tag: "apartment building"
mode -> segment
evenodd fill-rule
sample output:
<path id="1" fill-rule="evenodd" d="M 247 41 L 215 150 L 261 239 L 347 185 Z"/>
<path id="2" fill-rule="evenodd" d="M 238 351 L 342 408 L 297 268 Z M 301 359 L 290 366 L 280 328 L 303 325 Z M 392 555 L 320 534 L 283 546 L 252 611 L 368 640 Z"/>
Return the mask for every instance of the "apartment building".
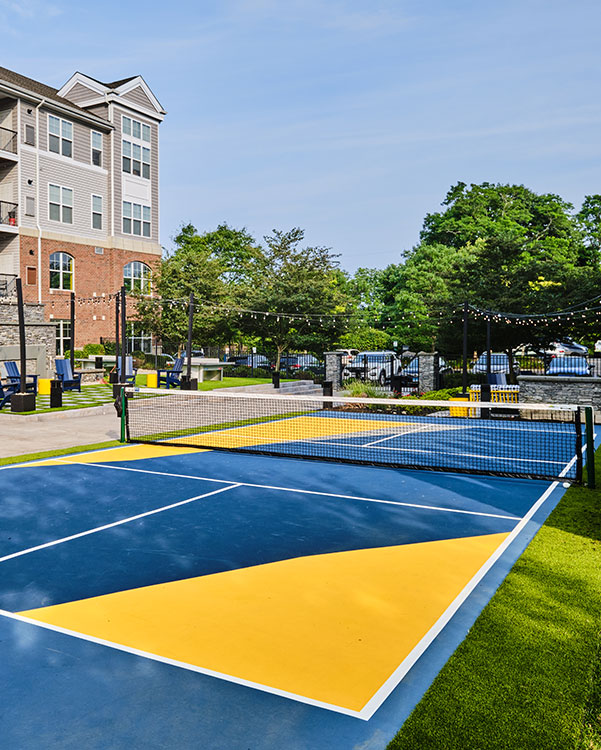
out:
<path id="1" fill-rule="evenodd" d="M 4 68 L 0 67 L 0 274 L 21 276 L 26 302 L 45 304 L 45 319 L 56 323 L 58 354 L 71 346 L 69 305 L 72 291 L 77 295 L 75 347 L 114 336 L 114 307 L 110 298 L 124 283 L 127 289 L 151 292 L 150 275 L 161 254 L 159 239 L 159 126 L 166 112 L 140 75 L 105 84 L 81 73 L 76 73 L 58 90 Z M 149 349 L 150 339 L 132 325 L 132 347 Z"/>

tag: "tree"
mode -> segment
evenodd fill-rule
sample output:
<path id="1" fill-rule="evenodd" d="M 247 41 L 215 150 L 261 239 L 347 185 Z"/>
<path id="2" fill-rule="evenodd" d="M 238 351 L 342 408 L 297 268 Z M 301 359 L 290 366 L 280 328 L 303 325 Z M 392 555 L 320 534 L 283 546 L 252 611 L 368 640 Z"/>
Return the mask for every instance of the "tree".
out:
<path id="1" fill-rule="evenodd" d="M 406 336 L 416 346 L 435 345 L 449 353 L 458 351 L 461 345 L 460 318 L 457 311 L 465 300 L 483 309 L 524 314 L 546 313 L 565 308 L 597 295 L 600 285 L 599 249 L 595 242 L 599 202 L 591 196 L 581 216 L 573 216 L 571 205 L 554 194 L 538 195 L 524 186 L 483 184 L 467 186 L 460 182 L 450 189 L 443 203 L 445 210 L 426 216 L 421 234 L 421 243 L 407 254 L 403 265 L 389 267 L 383 277 L 385 313 L 400 337 Z M 512 347 L 528 341 L 547 342 L 567 332 L 565 320 L 527 325 L 494 323 L 494 348 Z M 484 348 L 485 328 L 483 321 L 470 325 L 470 337 L 473 347 Z M 591 326 L 585 319 L 570 320 L 572 335 L 581 335 Z M 588 242 L 582 227 L 586 219 L 588 223 Z"/>
<path id="2" fill-rule="evenodd" d="M 326 247 L 298 247 L 304 238 L 304 231 L 298 227 L 285 232 L 274 230 L 271 236 L 266 236 L 260 273 L 254 284 L 247 287 L 244 297 L 244 308 L 260 312 L 244 316 L 241 325 L 246 332 L 260 337 L 266 346 L 272 346 L 276 353 L 276 369 L 279 369 L 281 354 L 289 349 L 318 351 L 330 345 L 346 328 L 346 314 L 349 309 L 349 300 L 343 289 L 335 255 Z"/>
<path id="3" fill-rule="evenodd" d="M 243 294 L 244 288 L 254 282 L 262 266 L 262 252 L 247 231 L 232 229 L 226 224 L 221 225 L 214 231 L 199 235 L 192 224 L 183 225 L 175 239 L 175 251 L 162 262 L 153 277 L 153 291 L 158 297 L 137 296 L 137 314 L 144 327 L 160 339 L 165 347 L 176 351 L 187 340 L 188 322 L 187 302 L 190 292 L 194 294 L 196 306 L 194 317 L 193 340 L 196 345 L 227 342 L 237 332 L 237 317 L 231 311 Z"/>

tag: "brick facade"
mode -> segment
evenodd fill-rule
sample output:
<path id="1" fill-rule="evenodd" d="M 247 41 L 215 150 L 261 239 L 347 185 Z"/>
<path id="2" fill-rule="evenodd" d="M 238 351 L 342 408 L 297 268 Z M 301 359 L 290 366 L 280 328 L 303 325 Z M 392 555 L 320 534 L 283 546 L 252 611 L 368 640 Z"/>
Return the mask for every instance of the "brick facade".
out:
<path id="1" fill-rule="evenodd" d="M 111 339 L 115 337 L 115 302 L 108 298 L 119 290 L 123 283 L 123 270 L 125 265 L 133 261 L 140 261 L 152 268 L 156 267 L 161 258 L 151 254 L 115 248 L 103 248 L 103 255 L 96 252 L 98 246 L 58 241 L 43 238 L 41 243 L 42 291 L 42 300 L 45 322 L 70 319 L 70 291 L 50 288 L 50 254 L 63 251 L 74 258 L 74 277 L 73 290 L 76 295 L 76 307 L 75 348 L 81 348 L 88 343 L 99 343 L 101 337 Z M 37 237 L 20 236 L 21 275 L 25 302 L 36 303 L 38 298 L 37 273 L 34 279 L 31 271 L 28 278 L 27 268 L 37 268 Z M 134 306 L 129 304 L 128 319 L 135 317 Z"/>

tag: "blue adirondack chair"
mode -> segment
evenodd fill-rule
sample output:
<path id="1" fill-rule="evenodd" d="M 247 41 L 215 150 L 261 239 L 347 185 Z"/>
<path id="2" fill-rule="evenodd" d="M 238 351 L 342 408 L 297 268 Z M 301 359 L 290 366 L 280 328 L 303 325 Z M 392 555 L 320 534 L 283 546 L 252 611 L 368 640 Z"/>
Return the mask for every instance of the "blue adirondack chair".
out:
<path id="1" fill-rule="evenodd" d="M 63 390 L 76 390 L 81 392 L 81 374 L 73 374 L 71 367 L 70 360 L 62 359 L 55 359 L 55 366 L 58 379 L 61 381 Z"/>
<path id="2" fill-rule="evenodd" d="M 133 367 L 133 358 L 130 356 L 126 356 L 126 360 L 125 375 L 124 373 L 125 378 L 123 381 L 123 376 L 120 375 L 119 382 L 123 383 L 124 382 L 131 385 L 135 385 L 136 378 L 138 369 Z M 121 374 L 121 358 L 119 355 L 117 358 L 117 372 Z"/>
<path id="3" fill-rule="evenodd" d="M 12 384 L 2 385 L 0 380 L 0 409 L 4 408 L 4 405 L 10 402 L 11 396 L 19 390 L 19 386 Z"/>
<path id="4" fill-rule="evenodd" d="M 18 366 L 16 362 L 9 362 L 11 361 L 3 363 L 6 371 L 8 383 L 12 385 L 16 385 L 18 389 L 20 388 L 21 378 Z M 37 385 L 38 375 L 27 375 L 28 382 L 26 384 L 26 391 L 29 392 L 37 393 Z"/>
<path id="5" fill-rule="evenodd" d="M 182 357 L 176 359 L 171 369 L 165 369 L 157 370 L 158 387 L 164 384 L 168 390 L 171 385 L 180 385 L 184 358 Z"/>

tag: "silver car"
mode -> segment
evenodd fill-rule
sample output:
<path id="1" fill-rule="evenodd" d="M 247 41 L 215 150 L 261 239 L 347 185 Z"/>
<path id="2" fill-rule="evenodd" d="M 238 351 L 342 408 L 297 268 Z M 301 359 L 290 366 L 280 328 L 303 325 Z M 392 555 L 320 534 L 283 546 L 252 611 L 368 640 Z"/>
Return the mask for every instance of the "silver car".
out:
<path id="1" fill-rule="evenodd" d="M 391 375 L 396 375 L 399 369 L 399 361 L 395 352 L 387 350 L 383 351 L 363 351 L 356 354 L 346 366 L 343 372 L 343 378 L 352 377 L 377 382 L 383 386 L 390 381 Z"/>

